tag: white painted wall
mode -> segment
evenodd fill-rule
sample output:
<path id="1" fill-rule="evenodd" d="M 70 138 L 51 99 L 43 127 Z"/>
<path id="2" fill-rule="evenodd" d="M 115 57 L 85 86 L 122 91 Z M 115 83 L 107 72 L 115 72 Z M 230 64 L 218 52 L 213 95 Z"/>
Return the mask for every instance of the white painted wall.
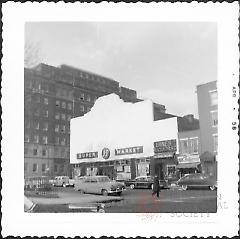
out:
<path id="1" fill-rule="evenodd" d="M 177 139 L 177 118 L 173 118 L 159 121 L 153 121 L 153 106 L 152 101 L 148 100 L 136 103 L 126 103 L 121 100 L 118 95 L 112 94 L 97 99 L 93 108 L 88 113 L 81 117 L 75 118 L 70 121 L 70 163 L 105 161 L 102 157 L 102 149 L 106 147 L 110 149 L 111 154 L 108 160 L 139 157 L 146 157 L 153 156 L 153 142 L 156 141 L 171 139 Z M 143 146 L 145 150 L 141 154 L 118 156 L 114 156 L 114 150 L 118 148 L 134 147 L 135 146 Z M 79 153 L 94 152 L 98 150 L 98 158 L 90 159 L 77 159 L 76 155 Z"/>

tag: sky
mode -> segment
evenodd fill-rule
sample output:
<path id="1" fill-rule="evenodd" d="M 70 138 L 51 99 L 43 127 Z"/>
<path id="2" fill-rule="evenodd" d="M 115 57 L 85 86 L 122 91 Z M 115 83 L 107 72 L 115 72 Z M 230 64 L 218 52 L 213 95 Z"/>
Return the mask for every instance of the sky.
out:
<path id="1" fill-rule="evenodd" d="M 175 114 L 181 116 L 188 114 L 193 114 L 198 118 L 196 87 L 197 85 L 217 80 L 217 24 L 212 22 L 50 22 L 28 22 L 25 26 L 25 42 L 29 42 L 37 46 L 39 50 L 40 61 L 50 65 L 57 66 L 64 64 L 70 65 L 85 70 L 108 77 L 117 81 L 123 86 L 136 90 L 139 98 L 146 99 L 150 99 L 158 103 L 165 105 L 167 113 Z"/>

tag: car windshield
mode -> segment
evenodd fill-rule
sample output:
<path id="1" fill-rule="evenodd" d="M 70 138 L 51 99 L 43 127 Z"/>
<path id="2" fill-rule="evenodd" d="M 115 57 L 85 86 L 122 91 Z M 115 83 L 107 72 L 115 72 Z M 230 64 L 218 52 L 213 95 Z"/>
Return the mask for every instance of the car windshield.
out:
<path id="1" fill-rule="evenodd" d="M 99 180 L 97 181 L 102 182 L 109 182 L 111 180 L 107 177 L 101 177 L 97 179 Z"/>

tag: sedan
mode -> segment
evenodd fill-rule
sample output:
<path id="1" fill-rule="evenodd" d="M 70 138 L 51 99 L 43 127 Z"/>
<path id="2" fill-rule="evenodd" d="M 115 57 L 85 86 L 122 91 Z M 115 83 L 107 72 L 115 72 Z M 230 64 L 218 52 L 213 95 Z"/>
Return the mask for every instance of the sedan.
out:
<path id="1" fill-rule="evenodd" d="M 197 174 L 192 174 L 186 175 L 181 178 L 177 181 L 177 185 L 179 185 L 184 190 L 186 190 L 192 188 L 196 188 L 205 187 L 211 189 L 209 190 L 214 190 L 217 188 L 217 184 L 216 181 L 213 176 L 208 175 L 199 173 L 195 173 Z"/>
<path id="2" fill-rule="evenodd" d="M 142 188 L 153 189 L 154 177 L 150 176 L 139 176 L 132 180 L 129 180 L 125 181 L 125 186 L 129 186 L 131 189 L 138 188 Z M 168 184 L 166 180 L 159 180 L 160 188 L 168 188 Z"/>
<path id="3" fill-rule="evenodd" d="M 109 179 L 109 177 L 105 176 L 86 176 L 82 177 L 79 177 L 75 182 L 75 183 L 74 187 L 76 191 L 80 191 L 82 193 L 90 193 L 101 194 L 105 196 L 112 194 L 116 194 L 116 195 L 120 196 L 125 187 L 123 184 Z"/>

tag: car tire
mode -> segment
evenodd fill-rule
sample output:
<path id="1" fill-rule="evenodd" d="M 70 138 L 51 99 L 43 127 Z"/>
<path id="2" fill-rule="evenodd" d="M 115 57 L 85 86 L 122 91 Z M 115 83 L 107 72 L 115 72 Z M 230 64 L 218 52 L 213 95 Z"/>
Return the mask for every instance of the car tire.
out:
<path id="1" fill-rule="evenodd" d="M 118 192 L 117 195 L 117 196 L 121 196 L 122 192 Z"/>
<path id="2" fill-rule="evenodd" d="M 84 191 L 81 189 L 76 190 L 81 194 L 84 194 Z"/>
<path id="3" fill-rule="evenodd" d="M 210 187 L 209 185 L 209 189 L 212 191 L 213 191 L 217 188 L 216 187 L 215 185 L 211 185 Z"/>
<path id="4" fill-rule="evenodd" d="M 103 209 L 99 209 L 98 213 L 105 213 L 105 210 Z"/>
<path id="5" fill-rule="evenodd" d="M 106 189 L 102 189 L 101 192 L 102 195 L 104 196 L 108 196 L 108 193 Z"/>
<path id="6" fill-rule="evenodd" d="M 135 187 L 134 183 L 133 185 L 132 183 L 130 186 L 131 189 L 134 189 Z"/>
<path id="7" fill-rule="evenodd" d="M 182 190 L 186 191 L 188 188 L 188 186 L 186 185 L 182 185 Z"/>

